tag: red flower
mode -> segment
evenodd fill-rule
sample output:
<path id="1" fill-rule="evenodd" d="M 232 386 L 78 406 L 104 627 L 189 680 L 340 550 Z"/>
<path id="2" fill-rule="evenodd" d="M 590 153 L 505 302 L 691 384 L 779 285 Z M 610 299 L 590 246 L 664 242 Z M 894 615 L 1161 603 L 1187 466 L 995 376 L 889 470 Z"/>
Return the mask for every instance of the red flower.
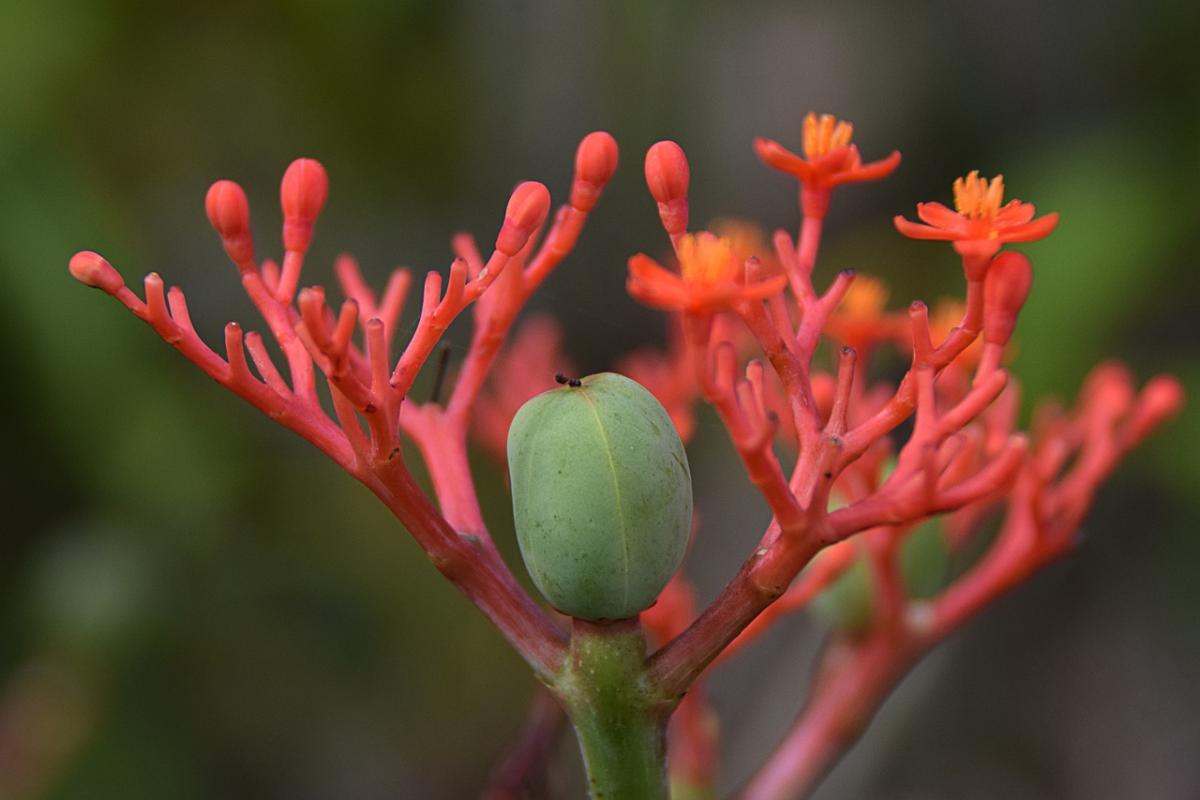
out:
<path id="1" fill-rule="evenodd" d="M 917 204 L 917 214 L 925 224 L 910 221 L 899 215 L 894 218 L 895 227 L 904 235 L 916 239 L 951 241 L 960 255 L 991 259 L 1005 243 L 1036 241 L 1048 235 L 1058 223 L 1058 213 L 1047 214 L 1035 220 L 1035 205 L 1014 200 L 1002 205 L 1004 191 L 1003 176 L 999 175 L 989 181 L 973 171 L 965 177 L 957 179 L 954 184 L 955 212 L 937 202 Z"/>
<path id="2" fill-rule="evenodd" d="M 669 271 L 645 254 L 637 254 L 630 258 L 627 288 L 632 296 L 649 306 L 670 310 L 680 310 L 695 313 L 712 313 L 729 309 L 737 302 L 763 299 L 781 291 L 786 284 L 786 276 L 777 275 L 749 284 L 743 280 L 743 266 L 735 256 L 730 241 L 707 232 L 681 236 L 677 249 L 681 273 Z"/>
<path id="3" fill-rule="evenodd" d="M 933 345 L 939 345 L 949 337 L 954 328 L 960 325 L 965 315 L 966 307 L 963 302 L 955 298 L 942 298 L 934 307 L 929 317 L 929 330 Z M 983 348 L 983 337 L 977 337 L 954 359 L 951 366 L 971 372 L 979 363 Z"/>
<path id="4" fill-rule="evenodd" d="M 898 166 L 902 155 L 896 150 L 884 159 L 864 164 L 857 147 L 852 143 L 853 125 L 846 121 L 839 121 L 831 114 L 816 115 L 810 112 L 804 120 L 803 135 L 804 157 L 800 157 L 773 140 L 758 137 L 754 143 L 755 150 L 761 159 L 771 167 L 793 175 L 810 191 L 826 193 L 835 187 L 846 183 L 876 180 L 886 177 Z"/>

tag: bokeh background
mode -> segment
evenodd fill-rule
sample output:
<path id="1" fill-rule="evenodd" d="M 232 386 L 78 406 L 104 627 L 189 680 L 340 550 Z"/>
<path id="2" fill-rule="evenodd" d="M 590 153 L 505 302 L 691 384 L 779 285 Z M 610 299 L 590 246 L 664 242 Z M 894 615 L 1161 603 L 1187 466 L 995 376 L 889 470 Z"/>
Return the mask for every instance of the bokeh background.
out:
<path id="1" fill-rule="evenodd" d="M 693 160 L 693 219 L 746 216 L 769 228 L 795 225 L 794 184 L 759 165 L 748 145 L 756 134 L 796 143 L 805 111 L 831 111 L 852 120 L 867 158 L 900 148 L 906 159 L 894 178 L 837 195 L 821 272 L 850 265 L 888 278 L 896 305 L 959 291 L 960 274 L 949 249 L 900 239 L 888 220 L 924 199 L 948 199 L 950 180 L 971 168 L 1004 173 L 1012 193 L 1064 216 L 1052 238 L 1027 248 L 1038 270 L 1015 367 L 1030 395 L 1072 396 L 1089 364 L 1114 355 L 1143 377 L 1171 370 L 1199 397 L 1200 17 L 1188 0 L 975 3 L 403 2 L 146 3 L 132 0 L 0 2 L 0 339 L 3 349 L 4 477 L 0 485 L 0 730 L 28 745 L 0 788 L 19 798 L 453 798 L 474 796 L 519 726 L 534 685 L 521 663 L 367 492 L 310 448 L 212 384 L 110 300 L 69 280 L 65 263 L 78 248 L 103 251 L 132 283 L 152 269 L 187 289 L 199 331 L 213 342 L 227 319 L 254 319 L 202 211 L 205 188 L 216 177 L 238 178 L 249 192 L 261 250 L 277 249 L 277 179 L 294 156 L 319 157 L 333 181 L 306 278 L 325 282 L 335 254 L 350 249 L 377 280 L 396 264 L 444 269 L 452 231 L 494 235 L 508 190 L 520 179 L 541 179 L 563 198 L 576 142 L 590 129 L 609 129 L 623 146 L 623 165 L 579 246 L 533 304 L 563 320 L 570 354 L 584 373 L 603 369 L 629 348 L 663 339 L 663 322 L 623 295 L 625 257 L 664 245 L 639 169 L 644 148 L 659 138 L 677 138 Z M 1200 416 L 1191 410 L 1124 465 L 1097 501 L 1082 550 L 988 612 L 915 671 L 817 796 L 821 798 L 1179 798 L 1200 796 L 1200 513 Z M 725 736 L 720 785 L 729 791 L 745 778 L 798 709 L 821 625 L 798 617 L 727 668 L 713 689 Z M 706 527 L 690 568 L 705 598 L 716 593 L 767 517 L 733 461 L 720 426 L 705 417 L 691 456 Z M 512 554 L 506 495 L 499 469 L 478 459 L 488 517 Z M 569 793 L 575 755 L 564 737 L 552 767 L 552 786 Z M 37 779 L 17 791 L 15 769 Z"/>

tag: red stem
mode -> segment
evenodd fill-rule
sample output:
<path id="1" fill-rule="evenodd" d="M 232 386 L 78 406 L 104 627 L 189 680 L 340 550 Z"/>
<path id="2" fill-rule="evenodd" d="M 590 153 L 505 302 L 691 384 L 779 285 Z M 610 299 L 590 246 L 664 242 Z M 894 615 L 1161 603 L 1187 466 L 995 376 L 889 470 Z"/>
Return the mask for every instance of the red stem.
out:
<path id="1" fill-rule="evenodd" d="M 769 759 L 740 794 L 741 800 L 780 800 L 807 796 L 823 778 L 846 750 L 858 740 L 883 700 L 915 660 L 917 653 L 903 640 L 879 631 L 860 642 L 838 639 L 828 645 L 822 657 L 805 706 L 797 722 Z"/>
<path id="2" fill-rule="evenodd" d="M 756 616 L 785 592 L 791 580 L 817 551 L 813 536 L 793 546 L 778 549 L 777 558 L 766 558 L 769 551 L 765 548 L 756 551 L 718 596 L 684 632 L 651 656 L 648 663 L 648 675 L 669 697 L 682 696 L 692 682 Z"/>
<path id="3" fill-rule="evenodd" d="M 542 677 L 549 677 L 559 669 L 566 651 L 565 637 L 542 608 L 536 604 L 519 585 L 500 557 L 476 535 L 459 533 L 451 528 L 401 465 L 387 476 L 386 482 L 377 478 L 370 478 L 364 481 L 405 526 L 439 571 L 458 587 L 496 626 L 510 643 Z"/>

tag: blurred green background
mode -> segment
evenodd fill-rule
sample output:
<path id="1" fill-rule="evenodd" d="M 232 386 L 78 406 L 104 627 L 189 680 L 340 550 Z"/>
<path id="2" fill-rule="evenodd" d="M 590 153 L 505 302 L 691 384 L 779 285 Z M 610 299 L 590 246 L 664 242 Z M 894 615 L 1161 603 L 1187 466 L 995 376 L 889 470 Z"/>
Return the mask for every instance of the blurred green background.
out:
<path id="1" fill-rule="evenodd" d="M 261 252 L 277 252 L 277 179 L 294 156 L 320 157 L 333 183 L 305 279 L 325 283 L 335 254 L 352 250 L 377 281 L 395 264 L 444 269 L 452 231 L 494 235 L 508 190 L 520 179 L 543 179 L 564 200 L 576 141 L 590 129 L 609 129 L 623 146 L 623 165 L 576 251 L 532 304 L 564 321 L 571 355 L 585 373 L 602 369 L 634 345 L 662 340 L 662 321 L 623 295 L 625 257 L 664 246 L 639 165 L 647 145 L 675 137 L 693 161 L 693 220 L 735 215 L 790 229 L 796 222 L 793 182 L 760 166 L 748 146 L 756 134 L 795 144 L 808 109 L 853 119 L 866 158 L 899 148 L 906 159 L 894 178 L 837 195 L 821 272 L 850 265 L 888 278 L 896 305 L 959 291 L 960 274 L 949 248 L 901 240 L 889 220 L 924 199 L 948 200 L 951 179 L 973 168 L 1004 173 L 1011 193 L 1064 216 L 1052 238 L 1028 248 L 1037 270 L 1015 367 L 1030 395 L 1072 396 L 1089 365 L 1111 355 L 1129 362 L 1140 378 L 1171 370 L 1199 396 L 1200 18 L 1191 2 L 1005 3 L 381 2 L 161 3 L 4 0 L 0 5 L 0 337 L 4 350 L 4 518 L 0 547 L 0 788 L 22 798 L 453 798 L 474 796 L 519 726 L 534 681 L 488 625 L 433 569 L 375 498 L 315 452 L 207 380 L 113 302 L 69 280 L 67 258 L 83 247 L 104 252 L 132 284 L 151 269 L 187 289 L 200 334 L 214 342 L 227 319 L 254 320 L 201 206 L 209 182 L 231 176 L 248 188 Z M 1200 541 L 1197 537 L 1200 415 L 1190 411 L 1126 463 L 1098 500 L 1081 553 L 1002 602 L 916 671 L 818 797 L 1107 798 L 1200 796 Z M 798 709 L 819 626 L 797 617 L 724 670 L 713 687 L 726 738 L 720 785 L 729 790 L 745 778 Z M 705 528 L 690 569 L 705 599 L 716 592 L 758 535 L 766 515 L 733 461 L 719 426 L 705 418 L 691 456 Z M 503 478 L 481 455 L 479 477 L 497 535 L 512 553 Z M 552 786 L 571 786 L 574 754 L 566 738 L 552 768 Z M 37 779 L 17 788 L 18 768 Z"/>

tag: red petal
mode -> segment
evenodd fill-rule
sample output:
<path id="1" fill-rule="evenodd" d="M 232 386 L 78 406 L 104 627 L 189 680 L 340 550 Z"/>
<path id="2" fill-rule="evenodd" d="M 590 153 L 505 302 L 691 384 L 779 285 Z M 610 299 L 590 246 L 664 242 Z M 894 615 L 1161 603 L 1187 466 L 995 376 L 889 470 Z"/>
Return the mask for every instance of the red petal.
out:
<path id="1" fill-rule="evenodd" d="M 1035 213 L 1034 204 L 1013 200 L 998 211 L 994 218 L 994 223 L 997 228 L 1003 228 L 1028 223 L 1033 217 Z"/>
<path id="2" fill-rule="evenodd" d="M 844 145 L 830 149 L 827 153 L 808 160 L 815 173 L 822 173 L 829 176 L 835 176 L 839 174 L 852 171 L 861 167 L 861 160 L 855 145 Z"/>
<path id="3" fill-rule="evenodd" d="M 628 262 L 628 268 L 631 276 L 648 283 L 673 285 L 682 286 L 682 279 L 679 275 L 664 268 L 653 259 L 641 253 L 631 256 Z"/>
<path id="4" fill-rule="evenodd" d="M 851 182 L 861 182 L 882 179 L 894 171 L 901 161 L 901 155 L 899 151 L 893 151 L 888 157 L 845 172 L 834 174 L 830 179 L 830 185 L 835 186 Z"/>
<path id="5" fill-rule="evenodd" d="M 948 230 L 963 231 L 966 226 L 966 220 L 959 214 L 941 203 L 931 202 L 917 204 L 917 215 L 924 222 L 935 227 Z"/>
<path id="6" fill-rule="evenodd" d="M 999 238 L 1004 242 L 1032 242 L 1043 238 L 1053 231 L 1059 221 L 1059 215 L 1056 211 L 1026 224 L 1015 226 L 999 231 Z"/>
<path id="7" fill-rule="evenodd" d="M 895 226 L 900 233 L 911 238 L 925 240 L 952 241 L 960 238 L 956 233 L 910 221 L 897 214 L 893 221 Z"/>
<path id="8" fill-rule="evenodd" d="M 785 148 L 776 141 L 758 137 L 754 141 L 754 150 L 765 163 L 774 168 L 791 174 L 803 181 L 812 179 L 814 172 L 811 165 L 803 159 Z"/>
<path id="9" fill-rule="evenodd" d="M 636 299 L 646 305 L 667 310 L 677 310 L 683 308 L 687 302 L 687 296 L 680 286 L 669 286 L 661 284 L 653 284 L 639 279 L 631 274 L 628 279 L 626 285 L 627 292 Z"/>

